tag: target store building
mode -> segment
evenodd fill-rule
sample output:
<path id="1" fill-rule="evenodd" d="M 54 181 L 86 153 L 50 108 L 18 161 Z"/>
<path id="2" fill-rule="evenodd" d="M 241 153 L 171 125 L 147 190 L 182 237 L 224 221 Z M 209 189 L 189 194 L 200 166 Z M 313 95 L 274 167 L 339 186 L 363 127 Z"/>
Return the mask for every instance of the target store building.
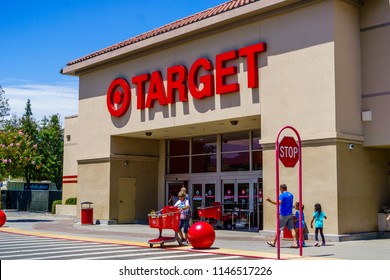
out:
<path id="1" fill-rule="evenodd" d="M 328 217 L 325 223 L 325 233 L 340 239 L 345 236 L 358 237 L 361 233 L 378 234 L 378 213 L 383 205 L 390 205 L 390 70 L 390 9 L 388 0 L 232 0 L 69 62 L 62 70 L 63 74 L 79 77 L 79 94 L 78 115 L 65 118 L 65 145 L 63 183 L 63 200 L 76 196 L 79 202 L 93 202 L 94 220 L 107 224 L 144 223 L 149 213 L 175 201 L 181 186 L 187 187 L 194 218 L 198 218 L 196 208 L 221 202 L 225 214 L 233 214 L 236 228 L 270 234 L 275 231 L 275 206 L 262 200 L 266 195 L 275 199 L 276 178 L 275 147 L 277 132 L 286 125 L 294 127 L 299 132 L 302 142 L 302 191 L 307 220 L 311 219 L 314 204 L 320 202 Z M 280 167 L 280 182 L 288 184 L 288 190 L 298 199 L 298 164 L 293 167 Z M 286 131 L 281 136 L 295 136 Z M 78 204 L 77 216 L 82 215 Z"/>

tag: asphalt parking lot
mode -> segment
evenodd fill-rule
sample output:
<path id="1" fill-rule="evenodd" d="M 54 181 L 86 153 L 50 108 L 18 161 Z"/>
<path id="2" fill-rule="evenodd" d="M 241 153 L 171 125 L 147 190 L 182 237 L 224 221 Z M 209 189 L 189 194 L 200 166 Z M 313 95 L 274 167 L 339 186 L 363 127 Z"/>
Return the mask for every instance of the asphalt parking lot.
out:
<path id="1" fill-rule="evenodd" d="M 72 239 L 99 239 L 103 242 L 112 242 L 119 243 L 123 242 L 132 243 L 142 246 L 148 246 L 147 241 L 158 236 L 158 230 L 143 224 L 109 225 L 80 225 L 73 217 L 58 216 L 48 213 L 19 212 L 12 210 L 3 210 L 7 216 L 6 222 L 0 229 L 0 231 L 21 234 L 25 234 L 43 236 L 51 236 Z M 291 241 L 282 239 L 280 252 L 283 259 L 304 260 L 321 260 L 325 259 L 334 260 L 390 260 L 390 239 L 377 239 L 335 242 L 328 242 L 327 246 L 314 247 L 314 240 L 309 240 L 306 242 L 308 246 L 302 249 L 302 256 L 299 255 L 299 249 L 290 248 Z M 229 252 L 234 254 L 249 255 L 254 255 L 269 259 L 277 259 L 276 248 L 271 247 L 266 243 L 272 238 L 263 236 L 256 232 L 221 230 L 216 230 L 216 237 L 212 247 L 207 250 L 216 250 Z M 192 246 L 186 246 L 190 251 Z M 172 244 L 172 246 L 178 246 L 178 244 Z"/>

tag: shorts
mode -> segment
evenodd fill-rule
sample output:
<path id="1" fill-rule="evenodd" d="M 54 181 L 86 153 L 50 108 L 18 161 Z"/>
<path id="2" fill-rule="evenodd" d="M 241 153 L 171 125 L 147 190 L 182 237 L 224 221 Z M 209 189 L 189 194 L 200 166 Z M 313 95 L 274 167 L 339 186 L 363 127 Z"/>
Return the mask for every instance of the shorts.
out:
<path id="1" fill-rule="evenodd" d="M 289 230 L 292 230 L 294 228 L 293 215 L 294 214 L 291 214 L 287 216 L 283 216 L 281 215 L 279 216 L 280 226 L 280 230 L 284 230 L 282 229 L 286 226 Z"/>
<path id="2" fill-rule="evenodd" d="M 185 219 L 180 219 L 179 231 L 180 230 L 183 228 L 183 231 L 185 234 L 188 233 L 189 225 L 189 220 Z"/>

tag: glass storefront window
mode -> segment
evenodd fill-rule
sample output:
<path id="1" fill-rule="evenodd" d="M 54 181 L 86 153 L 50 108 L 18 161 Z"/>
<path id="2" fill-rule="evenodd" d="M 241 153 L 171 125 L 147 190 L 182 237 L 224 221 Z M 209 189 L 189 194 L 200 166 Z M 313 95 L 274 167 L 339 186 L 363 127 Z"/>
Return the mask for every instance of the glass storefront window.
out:
<path id="1" fill-rule="evenodd" d="M 261 149 L 260 140 L 260 131 L 258 130 L 252 132 L 252 150 L 259 150 Z"/>
<path id="2" fill-rule="evenodd" d="M 222 165 L 222 171 L 248 171 L 249 169 L 249 157 L 250 153 L 248 152 L 241 152 L 237 153 L 224 153 L 221 155 Z"/>
<path id="3" fill-rule="evenodd" d="M 217 154 L 218 146 L 217 135 L 212 135 L 190 138 L 173 139 L 167 141 L 166 149 L 167 159 L 166 174 L 192 173 L 223 172 L 241 171 L 258 170 L 262 170 L 262 148 L 259 142 L 260 138 L 260 129 L 253 131 L 249 131 L 230 133 L 221 135 L 221 153 Z M 217 161 L 220 160 L 221 170 L 217 170 Z"/>
<path id="4" fill-rule="evenodd" d="M 218 171 L 216 169 L 217 164 L 216 159 L 217 159 L 216 155 L 217 147 L 217 138 L 215 134 L 210 136 L 196 137 L 192 138 L 192 158 L 191 156 L 192 162 L 192 173 L 214 172 Z"/>
<path id="5" fill-rule="evenodd" d="M 212 206 L 216 199 L 215 194 L 215 184 L 213 183 L 211 184 L 206 184 L 205 187 L 205 206 Z"/>
<path id="6" fill-rule="evenodd" d="M 190 173 L 189 172 L 189 156 L 184 156 L 186 157 L 172 157 L 167 159 L 167 174 Z"/>
<path id="7" fill-rule="evenodd" d="M 202 184 L 193 184 L 193 190 L 192 205 L 191 205 L 193 210 L 192 213 L 193 220 L 194 219 L 199 219 L 198 212 L 199 211 L 196 211 L 197 208 L 202 206 L 202 195 L 203 197 L 202 190 Z"/>
<path id="8" fill-rule="evenodd" d="M 217 156 L 215 155 L 197 155 L 191 157 L 192 161 L 192 173 L 215 172 L 216 172 L 216 162 Z"/>
<path id="9" fill-rule="evenodd" d="M 262 151 L 253 151 L 252 154 L 252 170 L 262 170 L 262 161 L 263 163 L 262 156 Z"/>
<path id="10" fill-rule="evenodd" d="M 184 138 L 186 139 L 174 139 L 167 141 L 167 155 L 172 157 L 173 156 L 189 155 L 189 143 L 190 143 L 188 138 Z"/>
<path id="11" fill-rule="evenodd" d="M 222 144 L 221 165 L 222 171 L 248 171 L 250 166 L 249 165 L 249 155 L 250 157 L 249 149 L 250 151 L 249 131 L 233 133 L 222 135 Z"/>
<path id="12" fill-rule="evenodd" d="M 249 133 L 250 132 L 247 131 L 243 132 L 233 133 L 227 134 L 223 134 L 222 137 L 222 153 L 227 152 L 248 151 L 249 149 Z"/>
<path id="13" fill-rule="evenodd" d="M 262 148 L 260 144 L 260 131 L 258 130 L 252 132 L 252 170 L 262 170 L 262 161 L 263 163 L 262 156 Z"/>
<path id="14" fill-rule="evenodd" d="M 231 209 L 235 208 L 234 207 L 234 183 L 224 183 L 223 188 L 223 202 L 224 210 Z"/>
<path id="15" fill-rule="evenodd" d="M 174 139 L 167 141 L 167 145 L 166 150 L 167 153 L 166 172 L 168 174 L 189 173 L 189 160 L 190 146 L 190 142 L 189 138 L 184 138 L 182 139 Z"/>
<path id="16" fill-rule="evenodd" d="M 249 208 L 249 184 L 247 183 L 239 183 L 238 186 L 238 206 L 240 209 L 244 209 L 248 210 Z"/>
<path id="17" fill-rule="evenodd" d="M 217 139 L 216 135 L 210 135 L 212 136 L 196 137 L 192 138 L 192 154 L 215 154 L 217 150 Z"/>

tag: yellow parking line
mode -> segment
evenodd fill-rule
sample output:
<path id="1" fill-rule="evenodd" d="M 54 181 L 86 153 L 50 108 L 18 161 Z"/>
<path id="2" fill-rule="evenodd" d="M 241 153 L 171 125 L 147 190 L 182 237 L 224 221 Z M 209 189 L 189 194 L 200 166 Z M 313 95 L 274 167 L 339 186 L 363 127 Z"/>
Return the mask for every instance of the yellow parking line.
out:
<path id="1" fill-rule="evenodd" d="M 122 244 L 125 245 L 146 246 L 145 242 L 141 242 L 122 240 L 114 239 L 102 238 L 86 237 L 71 235 L 60 234 L 54 233 L 50 233 L 38 231 L 25 230 L 21 229 L 9 228 L 0 228 L 0 231 L 3 232 L 19 234 L 30 235 L 42 237 L 54 238 L 72 240 L 86 241 L 104 243 Z"/>

